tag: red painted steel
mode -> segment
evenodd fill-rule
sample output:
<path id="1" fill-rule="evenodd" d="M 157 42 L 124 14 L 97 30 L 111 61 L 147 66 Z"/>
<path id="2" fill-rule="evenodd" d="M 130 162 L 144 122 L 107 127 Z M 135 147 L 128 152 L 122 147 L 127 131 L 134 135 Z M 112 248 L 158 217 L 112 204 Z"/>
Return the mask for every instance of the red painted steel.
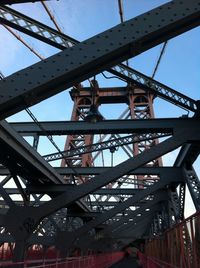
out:
<path id="1" fill-rule="evenodd" d="M 71 119 L 73 121 L 80 121 L 84 120 L 88 113 L 92 104 L 92 96 L 91 91 L 86 95 L 84 94 L 84 90 L 81 85 L 81 83 L 72 89 L 70 93 L 74 104 Z M 93 136 L 91 135 L 69 135 L 66 140 L 65 146 L 64 149 L 65 150 L 75 149 L 76 147 L 88 145 L 92 144 L 93 140 Z M 62 159 L 61 166 L 70 166 L 74 167 L 78 166 L 85 167 L 91 166 L 93 165 L 92 161 L 92 157 L 91 153 L 90 153 L 79 156 L 71 157 L 70 158 Z M 83 183 L 83 182 L 87 181 L 87 177 L 84 177 L 77 174 L 76 177 L 75 175 L 77 184 Z M 94 103 L 97 104 L 97 99 L 98 98 L 94 97 Z M 98 84 L 96 84 L 96 87 L 98 87 Z"/>
<path id="2" fill-rule="evenodd" d="M 93 79 L 92 83 L 94 88 L 83 88 L 80 84 L 73 88 L 70 93 L 73 101 L 74 101 L 74 105 L 71 117 L 71 120 L 74 121 L 84 120 L 87 115 L 91 105 L 93 103 L 98 107 L 103 104 L 119 103 L 123 103 L 127 104 L 128 108 L 128 113 L 126 113 L 124 119 L 145 119 L 154 118 L 153 101 L 155 96 L 151 93 L 143 90 L 132 85 L 124 87 L 100 88 L 97 81 Z M 71 167 L 80 166 L 93 166 L 96 157 L 93 157 L 91 153 L 90 153 L 79 156 L 71 157 L 72 158 L 63 159 L 60 166 L 73 166 Z M 73 149 L 80 146 L 88 145 L 92 144 L 93 140 L 93 135 L 69 135 L 66 140 L 64 150 L 68 150 Z M 158 139 L 150 140 L 143 141 L 130 146 L 131 150 L 131 155 L 135 156 L 143 151 L 148 149 L 158 143 Z M 155 176 L 150 176 L 140 175 L 135 177 L 139 183 L 136 186 L 136 188 L 142 188 L 143 181 L 154 180 L 159 178 Z M 162 166 L 162 160 L 163 159 L 159 158 L 146 165 L 150 166 Z M 87 177 L 84 177 L 77 174 L 75 176 L 77 183 L 81 183 L 87 181 Z"/>
<path id="3" fill-rule="evenodd" d="M 0 263 L 0 267 L 15 267 L 23 265 L 23 267 L 42 268 L 95 268 L 107 268 L 119 261 L 124 257 L 124 252 L 113 252 L 115 253 L 104 254 L 94 255 L 79 257 L 71 257 L 64 259 L 59 258 L 53 259 L 41 259 L 32 261 L 28 260 L 21 262 L 16 263 L 10 262 L 2 262 Z"/>
<path id="4" fill-rule="evenodd" d="M 139 255 L 140 264 L 141 264 L 143 268 L 180 268 L 177 266 L 175 266 L 162 261 L 158 260 L 157 259 L 148 257 L 141 253 L 137 254 Z"/>
<path id="5" fill-rule="evenodd" d="M 173 228 L 167 231 L 160 237 L 151 240 L 146 243 L 145 248 L 145 253 L 148 257 L 168 263 L 172 266 L 169 267 L 193 268 L 199 268 L 200 258 L 200 212 L 198 212 L 178 224 Z M 167 265 L 162 267 L 168 267 Z"/>

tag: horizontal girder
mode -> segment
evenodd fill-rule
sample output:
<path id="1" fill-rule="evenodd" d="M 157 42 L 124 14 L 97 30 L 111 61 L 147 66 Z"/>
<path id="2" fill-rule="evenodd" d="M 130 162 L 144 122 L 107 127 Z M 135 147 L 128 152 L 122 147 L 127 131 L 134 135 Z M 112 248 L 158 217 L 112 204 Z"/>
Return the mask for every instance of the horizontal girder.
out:
<path id="1" fill-rule="evenodd" d="M 83 175 L 97 175 L 103 172 L 109 171 L 112 168 L 110 167 L 72 167 L 74 168 L 68 167 L 54 167 L 55 170 L 61 175 L 67 176 L 72 175 L 78 175 L 76 174 Z M 129 175 L 159 175 L 164 173 L 168 174 L 167 173 L 171 171 L 172 167 L 149 167 L 151 166 L 147 167 L 138 168 L 134 170 L 129 172 Z M 3 167 L 0 167 L 0 175 L 9 175 L 9 170 Z M 173 166 L 174 170 L 179 169 L 179 167 L 174 167 Z"/>
<path id="2" fill-rule="evenodd" d="M 10 5 L 14 4 L 29 3 L 38 2 L 42 0 L 1 0 L 0 5 Z M 48 1 L 50 0 L 46 0 L 44 1 Z"/>
<path id="3" fill-rule="evenodd" d="M 56 194 L 60 194 L 64 192 L 70 192 L 73 188 L 73 190 L 77 187 L 76 185 L 68 184 L 56 184 L 54 185 L 41 185 L 37 187 L 37 186 L 30 185 L 27 186 L 26 191 L 31 194 L 50 194 L 48 195 Z M 93 194 L 102 195 L 133 195 L 138 193 L 138 192 L 143 190 L 144 189 L 125 188 L 103 188 L 94 192 Z M 14 188 L 4 188 L 8 194 L 17 194 L 19 193 L 18 189 Z M 99 202 L 104 202 L 102 201 L 96 201 Z"/>
<path id="4" fill-rule="evenodd" d="M 19 133 L 23 136 L 33 136 L 37 135 L 41 136 L 52 135 L 65 135 L 88 134 L 105 134 L 128 133 L 154 133 L 158 132 L 167 133 L 173 133 L 175 128 L 180 128 L 188 125 L 188 127 L 193 126 L 199 123 L 199 120 L 194 118 L 170 118 L 166 119 L 153 119 L 145 120 L 147 119 L 125 120 L 108 120 L 97 122 L 93 124 L 89 122 L 81 121 L 63 121 L 55 122 L 57 121 L 47 122 L 39 122 L 39 125 L 32 122 L 28 122 L 10 123 L 11 126 Z"/>

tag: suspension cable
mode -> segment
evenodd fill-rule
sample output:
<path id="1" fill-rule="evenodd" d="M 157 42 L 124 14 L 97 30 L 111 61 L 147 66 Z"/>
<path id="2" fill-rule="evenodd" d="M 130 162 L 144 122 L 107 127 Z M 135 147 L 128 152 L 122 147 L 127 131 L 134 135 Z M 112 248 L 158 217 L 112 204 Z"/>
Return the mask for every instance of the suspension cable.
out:
<path id="1" fill-rule="evenodd" d="M 168 43 L 168 41 L 164 42 L 164 43 L 159 56 L 156 64 L 152 75 L 151 77 L 153 80 L 155 76 L 159 66 L 161 62 L 161 60 L 163 56 L 166 49 L 166 47 Z"/>
<path id="2" fill-rule="evenodd" d="M 45 59 L 44 56 L 43 56 L 40 54 L 32 47 L 18 34 L 9 27 L 9 26 L 2 24 L 13 36 L 17 39 L 25 46 L 40 59 L 42 60 Z"/>
<path id="3" fill-rule="evenodd" d="M 51 11 L 46 3 L 42 0 L 41 3 L 49 16 L 55 26 L 60 33 L 62 33 L 61 27 L 59 26 L 56 20 Z"/>

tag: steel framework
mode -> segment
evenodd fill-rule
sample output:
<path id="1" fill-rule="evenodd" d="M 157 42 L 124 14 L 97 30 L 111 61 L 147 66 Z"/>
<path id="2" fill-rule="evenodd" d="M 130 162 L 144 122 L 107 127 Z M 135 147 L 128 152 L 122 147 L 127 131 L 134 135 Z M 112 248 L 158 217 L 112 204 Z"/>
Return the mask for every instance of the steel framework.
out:
<path id="1" fill-rule="evenodd" d="M 174 0 L 128 21 L 120 24 L 83 42 L 74 39 L 6 6 L 18 1 L 2 1 L 0 8 L 0 22 L 63 51 L 6 77 L 0 73 L 0 152 L 0 193 L 1 197 L 0 208 L 0 242 L 9 244 L 13 251 L 13 261 L 22 261 L 29 246 L 40 244 L 44 247 L 54 246 L 63 255 L 69 254 L 77 247 L 83 250 L 108 251 L 126 246 L 139 239 L 147 239 L 163 233 L 167 229 L 184 220 L 185 190 L 187 185 L 196 210 L 200 210 L 200 182 L 193 166 L 200 152 L 199 102 L 121 63 L 124 60 L 131 58 L 200 24 L 200 1 Z M 5 118 L 73 86 L 70 92 L 74 104 L 71 121 L 25 122 L 8 123 Z M 154 98 L 161 98 L 193 113 L 193 117 L 154 119 L 153 104 Z M 122 103 L 127 105 L 125 112 L 118 119 L 108 120 L 102 116 L 100 121 L 88 122 L 87 117 L 93 104 L 98 112 L 101 104 Z M 42 156 L 37 152 L 38 143 L 41 136 L 53 137 L 58 135 L 67 136 L 65 147 L 54 153 Z M 127 87 L 101 88 L 96 80 L 90 78 L 104 71 L 108 71 L 126 82 Z M 96 166 L 97 159 L 103 156 L 104 149 L 111 157 L 118 148 L 126 155 L 125 159 L 115 165 L 112 157 L 109 165 L 103 161 L 102 165 Z M 162 165 L 161 157 L 177 148 L 181 148 L 174 164 L 167 167 Z M 61 159 L 61 167 L 52 167 L 48 162 Z M 85 88 L 80 83 L 89 78 L 90 86 Z M 29 136 L 34 137 L 32 146 L 24 139 Z M 12 183 L 12 187 L 7 186 L 8 181 Z M 108 248 L 103 244 L 106 238 Z M 188 236 L 186 228 L 183 235 Z"/>

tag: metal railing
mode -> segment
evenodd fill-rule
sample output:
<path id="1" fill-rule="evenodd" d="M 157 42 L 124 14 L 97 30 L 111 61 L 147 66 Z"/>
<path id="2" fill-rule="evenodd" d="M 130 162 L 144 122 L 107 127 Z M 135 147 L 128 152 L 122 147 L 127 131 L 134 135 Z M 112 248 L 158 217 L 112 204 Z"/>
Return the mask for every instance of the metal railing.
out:
<path id="1" fill-rule="evenodd" d="M 147 242 L 145 246 L 145 253 L 148 257 L 167 263 L 172 267 L 193 268 L 198 268 L 200 261 L 200 212 L 198 212 L 178 224 L 173 228 L 165 232 L 162 237 L 155 238 Z"/>
<path id="2" fill-rule="evenodd" d="M 102 254 L 85 256 L 75 257 L 62 258 L 50 259 L 28 260 L 23 261 L 25 262 L 15 262 L 8 261 L 0 262 L 0 267 L 22 267 L 43 268 L 75 268 L 107 268 L 119 261 L 124 257 L 124 252 L 113 252 L 115 253 Z"/>

